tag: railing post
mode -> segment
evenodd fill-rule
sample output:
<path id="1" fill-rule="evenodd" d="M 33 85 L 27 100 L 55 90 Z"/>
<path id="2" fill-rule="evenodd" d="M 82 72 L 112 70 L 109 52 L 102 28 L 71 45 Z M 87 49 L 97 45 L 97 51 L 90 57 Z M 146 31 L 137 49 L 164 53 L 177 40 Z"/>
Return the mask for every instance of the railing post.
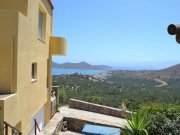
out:
<path id="1" fill-rule="evenodd" d="M 37 130 L 35 129 L 38 129 L 39 133 L 41 131 L 37 122 L 35 118 L 34 121 L 34 123 L 35 135 L 37 135 Z"/>
<path id="2" fill-rule="evenodd" d="M 36 128 L 36 120 L 34 118 L 34 125 L 35 135 L 37 135 Z"/>
<path id="3" fill-rule="evenodd" d="M 8 126 L 5 122 L 5 135 L 8 135 Z"/>

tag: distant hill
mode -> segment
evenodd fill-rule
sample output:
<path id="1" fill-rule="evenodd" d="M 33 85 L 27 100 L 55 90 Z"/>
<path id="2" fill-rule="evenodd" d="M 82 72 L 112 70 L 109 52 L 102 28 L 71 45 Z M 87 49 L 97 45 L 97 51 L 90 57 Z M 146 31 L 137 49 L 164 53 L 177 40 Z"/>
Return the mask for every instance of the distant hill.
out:
<path id="1" fill-rule="evenodd" d="M 138 78 L 151 79 L 155 78 L 168 79 L 180 79 L 180 64 L 176 64 L 178 65 L 171 66 L 171 67 L 159 70 L 141 70 L 137 71 L 125 70 L 121 70 L 111 71 L 112 76 L 113 75 L 116 75 L 123 76 L 127 78 L 131 77 L 132 78 Z"/>
<path id="2" fill-rule="evenodd" d="M 162 72 L 168 72 L 172 74 L 180 74 L 180 64 L 178 64 L 173 66 L 160 70 Z"/>
<path id="3" fill-rule="evenodd" d="M 52 64 L 53 69 L 54 68 L 69 69 L 77 69 L 92 70 L 108 70 L 113 69 L 109 66 L 101 65 L 92 65 L 85 62 L 75 63 L 66 62 L 68 63 L 59 64 L 54 62 Z"/>
<path id="4" fill-rule="evenodd" d="M 165 78 L 170 79 L 168 78 L 175 79 L 180 79 L 180 64 L 176 64 L 178 65 L 175 65 L 165 69 L 163 69 L 159 71 L 159 75 L 163 78 Z"/>

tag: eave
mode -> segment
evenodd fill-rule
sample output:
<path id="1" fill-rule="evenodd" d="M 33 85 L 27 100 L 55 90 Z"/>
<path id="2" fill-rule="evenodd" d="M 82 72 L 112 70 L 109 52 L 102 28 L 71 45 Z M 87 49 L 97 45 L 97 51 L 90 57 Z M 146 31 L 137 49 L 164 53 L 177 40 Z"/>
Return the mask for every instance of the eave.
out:
<path id="1" fill-rule="evenodd" d="M 52 0 L 47 0 L 51 7 L 51 9 L 54 9 L 54 7 L 51 1 Z"/>

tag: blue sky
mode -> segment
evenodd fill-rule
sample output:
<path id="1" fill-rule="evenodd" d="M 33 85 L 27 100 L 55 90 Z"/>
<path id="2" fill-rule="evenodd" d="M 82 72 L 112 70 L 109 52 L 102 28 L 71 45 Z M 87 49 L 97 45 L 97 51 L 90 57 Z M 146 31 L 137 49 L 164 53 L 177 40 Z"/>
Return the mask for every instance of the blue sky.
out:
<path id="1" fill-rule="evenodd" d="M 53 60 L 59 63 L 70 62 L 76 62 L 85 61 L 94 64 L 102 64 L 114 66 L 154 66 L 159 67 L 172 65 L 180 62 L 180 45 L 176 44 L 175 37 L 167 34 L 167 26 L 172 23 L 180 23 L 180 0 L 140 0 L 136 1 L 130 0 L 52 0 L 54 7 L 54 27 L 53 36 L 61 36 L 66 38 L 68 42 L 68 52 L 66 57 L 53 57 Z"/>

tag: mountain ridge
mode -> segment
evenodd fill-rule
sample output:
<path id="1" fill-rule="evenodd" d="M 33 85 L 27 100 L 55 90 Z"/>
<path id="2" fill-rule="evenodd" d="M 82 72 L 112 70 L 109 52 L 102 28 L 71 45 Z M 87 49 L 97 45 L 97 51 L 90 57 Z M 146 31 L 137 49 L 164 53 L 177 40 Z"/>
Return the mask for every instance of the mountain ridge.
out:
<path id="1" fill-rule="evenodd" d="M 112 70 L 110 71 L 112 75 L 117 75 L 126 77 L 137 78 L 152 79 L 156 78 L 165 79 L 180 79 L 180 64 L 175 64 L 177 65 L 170 66 L 170 67 L 158 70 L 136 70 L 138 71 L 134 70 L 135 71 L 131 70 Z"/>
<path id="2" fill-rule="evenodd" d="M 73 63 L 69 62 L 64 63 L 60 64 L 55 62 L 52 62 L 52 67 L 54 68 L 69 69 L 77 69 L 92 70 L 108 70 L 112 69 L 112 67 L 104 65 L 92 65 L 86 62 Z"/>

